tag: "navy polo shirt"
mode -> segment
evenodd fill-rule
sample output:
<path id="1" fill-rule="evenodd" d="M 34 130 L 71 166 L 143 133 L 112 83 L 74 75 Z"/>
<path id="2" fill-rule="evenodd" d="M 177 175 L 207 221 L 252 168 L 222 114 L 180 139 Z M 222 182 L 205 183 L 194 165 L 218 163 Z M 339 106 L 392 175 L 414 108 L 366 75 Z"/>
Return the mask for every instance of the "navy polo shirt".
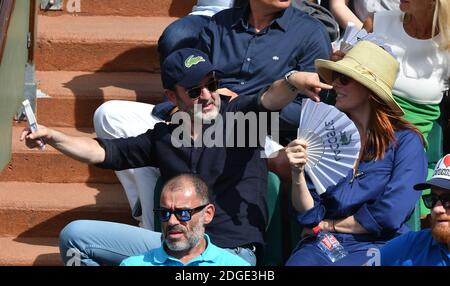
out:
<path id="1" fill-rule="evenodd" d="M 106 151 L 105 161 L 98 167 L 119 170 L 148 166 L 159 167 L 164 182 L 177 175 L 184 173 L 198 174 L 209 186 L 211 199 L 216 208 L 215 216 L 212 222 L 206 227 L 206 231 L 214 244 L 224 248 L 232 248 L 252 243 L 264 244 L 263 235 L 267 222 L 267 209 L 266 200 L 268 167 L 266 160 L 261 158 L 262 147 L 245 148 L 233 147 L 176 147 L 172 145 L 171 133 L 181 125 L 175 124 L 157 123 L 154 128 L 139 136 L 114 140 L 97 139 Z M 229 103 L 229 97 L 221 96 L 222 101 L 220 114 L 224 116 L 226 112 L 242 111 L 244 113 L 251 111 L 267 112 L 261 104 L 259 95 L 243 97 L 238 97 Z M 227 122 L 223 120 L 226 127 Z M 226 133 L 226 128 L 222 131 Z"/>
<path id="2" fill-rule="evenodd" d="M 331 52 L 331 46 L 328 34 L 322 23 L 309 15 L 291 6 L 280 13 L 278 17 L 267 27 L 258 33 L 248 22 L 249 8 L 236 8 L 224 10 L 214 15 L 210 23 L 202 32 L 197 47 L 209 55 L 211 61 L 216 68 L 222 72 L 220 81 L 221 87 L 228 88 L 241 96 L 256 94 L 264 88 L 283 77 L 288 71 L 294 70 L 315 72 L 314 61 L 318 59 L 329 59 Z"/>
<path id="3" fill-rule="evenodd" d="M 381 266 L 450 266 L 450 250 L 446 244 L 440 243 L 433 239 L 430 228 L 419 232 L 410 232 L 400 236 L 388 242 L 385 246 L 381 248 Z"/>

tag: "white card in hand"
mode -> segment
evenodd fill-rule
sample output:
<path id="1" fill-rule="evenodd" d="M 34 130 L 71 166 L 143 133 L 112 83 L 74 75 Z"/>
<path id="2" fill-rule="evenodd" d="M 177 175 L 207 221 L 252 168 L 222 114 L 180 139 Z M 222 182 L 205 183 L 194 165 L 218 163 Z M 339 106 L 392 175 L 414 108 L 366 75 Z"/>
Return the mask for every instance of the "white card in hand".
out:
<path id="1" fill-rule="evenodd" d="M 29 100 L 26 100 L 22 102 L 22 104 L 24 108 L 25 114 L 27 118 L 28 124 L 31 131 L 33 133 L 38 131 L 37 121 L 34 113 L 31 107 Z M 45 144 L 43 140 L 41 138 L 40 141 L 37 141 L 39 145 L 39 147 L 42 151 L 45 148 Z"/>

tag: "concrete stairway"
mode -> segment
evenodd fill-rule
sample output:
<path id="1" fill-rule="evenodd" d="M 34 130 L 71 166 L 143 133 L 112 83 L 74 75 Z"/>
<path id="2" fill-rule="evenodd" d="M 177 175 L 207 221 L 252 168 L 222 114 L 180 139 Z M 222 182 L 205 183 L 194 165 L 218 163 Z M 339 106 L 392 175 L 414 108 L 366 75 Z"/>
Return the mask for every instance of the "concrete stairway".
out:
<path id="1" fill-rule="evenodd" d="M 39 98 L 37 104 L 38 123 L 75 135 L 95 137 L 92 125 L 93 112 L 103 102 L 113 99 L 158 103 L 162 98 L 162 88 L 159 76 L 159 61 L 156 49 L 158 39 L 164 28 L 178 17 L 186 15 L 196 0 L 136 0 L 127 2 L 116 0 L 90 0 L 81 2 L 81 12 L 74 14 L 64 11 L 39 13 L 36 62 L 39 88 L 50 97 Z M 0 174 L 0 265 L 62 265 L 58 248 L 58 234 L 65 225 L 76 219 L 97 219 L 134 224 L 125 195 L 113 172 L 82 164 L 66 157 L 49 146 L 43 151 L 27 149 L 18 139 L 24 123 L 15 123 L 12 138 L 13 153 L 11 162 Z"/>

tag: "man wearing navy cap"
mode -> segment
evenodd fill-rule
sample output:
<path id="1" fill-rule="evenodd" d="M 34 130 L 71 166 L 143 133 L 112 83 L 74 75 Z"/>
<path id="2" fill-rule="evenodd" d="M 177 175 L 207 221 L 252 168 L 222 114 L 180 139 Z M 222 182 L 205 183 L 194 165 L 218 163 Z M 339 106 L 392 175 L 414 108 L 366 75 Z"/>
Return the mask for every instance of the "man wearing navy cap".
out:
<path id="1" fill-rule="evenodd" d="M 436 165 L 432 178 L 427 182 L 415 185 L 414 189 L 420 191 L 431 188 L 431 193 L 427 195 L 422 196 L 425 206 L 431 210 L 431 229 L 427 229 L 417 232 L 410 232 L 394 239 L 387 243 L 381 250 L 381 264 L 384 266 L 450 266 L 450 154 L 446 154 Z"/>
<path id="2" fill-rule="evenodd" d="M 214 15 L 205 28 L 198 36 L 196 48 L 205 52 L 213 65 L 224 73 L 219 79 L 222 95 L 252 96 L 266 89 L 275 81 L 289 76 L 296 71 L 307 72 L 315 72 L 314 59 L 328 59 L 331 53 L 331 43 L 325 28 L 320 22 L 307 14 L 291 6 L 291 0 L 245 0 L 238 8 L 226 9 Z M 160 120 L 169 121 L 174 107 L 169 101 L 155 106 L 141 102 L 111 100 L 101 105 L 96 111 L 93 120 L 97 137 L 110 139 L 136 136 L 152 128 Z M 137 205 L 138 198 L 142 206 L 142 216 L 138 218 L 144 228 L 153 229 L 154 225 L 153 213 L 148 211 L 153 204 L 153 193 L 149 190 L 153 189 L 159 176 L 159 169 L 151 167 L 128 169 L 115 172 L 124 189 L 132 209 Z M 282 144 L 286 143 L 287 135 L 296 136 L 297 132 L 301 98 L 297 97 L 280 112 L 279 120 L 280 138 Z M 203 2 L 217 2 L 208 0 Z"/>
<path id="3" fill-rule="evenodd" d="M 212 222 L 207 226 L 206 231 L 214 244 L 231 250 L 245 259 L 252 265 L 256 265 L 255 249 L 259 249 L 264 243 L 264 234 L 267 222 L 266 194 L 267 190 L 267 161 L 261 157 L 262 148 L 247 146 L 243 148 L 216 146 L 174 146 L 172 134 L 183 124 L 189 123 L 172 120 L 180 114 L 175 113 L 170 124 L 160 123 L 140 136 L 123 139 L 94 139 L 69 136 L 41 125 L 38 132 L 32 134 L 27 128 L 23 133 L 21 139 L 25 139 L 28 146 L 33 148 L 38 146 L 37 141 L 41 139 L 65 154 L 77 160 L 104 168 L 119 170 L 151 166 L 160 168 L 162 180 L 167 181 L 180 174 L 186 173 L 197 174 L 206 182 L 211 191 L 211 200 L 216 208 L 216 214 Z M 192 124 L 198 116 L 204 121 L 216 120 L 219 114 L 224 117 L 229 113 L 269 112 L 279 110 L 296 97 L 297 93 L 285 79 L 277 81 L 265 92 L 251 96 L 238 97 L 233 100 L 217 93 L 216 70 L 205 53 L 194 49 L 181 49 L 168 56 L 163 65 L 162 77 L 166 95 L 179 109 Z M 67 226 L 60 234 L 60 249 L 63 260 L 67 263 L 72 257 L 67 257 L 67 253 L 77 252 L 81 258 L 80 265 L 97 265 L 101 264 L 116 265 L 129 256 L 138 255 L 161 245 L 160 233 L 127 225 L 96 221 L 75 221 Z M 311 97 L 317 97 L 321 89 L 332 89 L 329 85 L 321 83 L 316 73 L 298 72 L 292 75 L 299 86 L 294 86 Z M 180 141 L 191 143 L 206 129 L 197 130 L 191 127 L 189 135 Z M 216 137 L 227 139 L 226 128 L 215 132 Z M 225 125 L 236 124 L 223 121 Z"/>

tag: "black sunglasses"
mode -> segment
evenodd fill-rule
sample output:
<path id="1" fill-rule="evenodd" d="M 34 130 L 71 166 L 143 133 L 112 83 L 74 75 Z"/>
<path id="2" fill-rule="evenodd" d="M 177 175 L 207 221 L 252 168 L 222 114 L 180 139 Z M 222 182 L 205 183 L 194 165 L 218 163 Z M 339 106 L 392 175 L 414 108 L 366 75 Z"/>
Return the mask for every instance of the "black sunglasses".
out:
<path id="1" fill-rule="evenodd" d="M 333 72 L 332 77 L 332 82 L 334 82 L 337 78 L 341 84 L 341 85 L 345 86 L 349 84 L 352 80 L 353 79 L 343 74 L 337 72 Z"/>
<path id="2" fill-rule="evenodd" d="M 197 99 L 201 94 L 203 88 L 205 87 L 211 92 L 213 92 L 217 90 L 219 86 L 218 83 L 219 82 L 215 79 L 214 79 L 210 81 L 203 86 L 199 86 L 191 88 L 187 90 L 187 93 L 192 100 Z"/>
<path id="3" fill-rule="evenodd" d="M 445 209 L 450 209 L 450 194 L 441 195 L 429 194 L 427 195 L 423 195 L 422 198 L 425 206 L 429 209 L 431 209 L 436 205 L 439 200 Z"/>
<path id="4" fill-rule="evenodd" d="M 175 214 L 176 218 L 181 222 L 186 222 L 191 220 L 193 215 L 198 212 L 204 209 L 208 204 L 206 204 L 195 208 L 189 209 L 173 209 L 175 210 L 164 208 L 160 208 L 154 209 L 154 213 L 157 214 L 162 222 L 167 222 L 170 218 L 172 214 Z"/>

